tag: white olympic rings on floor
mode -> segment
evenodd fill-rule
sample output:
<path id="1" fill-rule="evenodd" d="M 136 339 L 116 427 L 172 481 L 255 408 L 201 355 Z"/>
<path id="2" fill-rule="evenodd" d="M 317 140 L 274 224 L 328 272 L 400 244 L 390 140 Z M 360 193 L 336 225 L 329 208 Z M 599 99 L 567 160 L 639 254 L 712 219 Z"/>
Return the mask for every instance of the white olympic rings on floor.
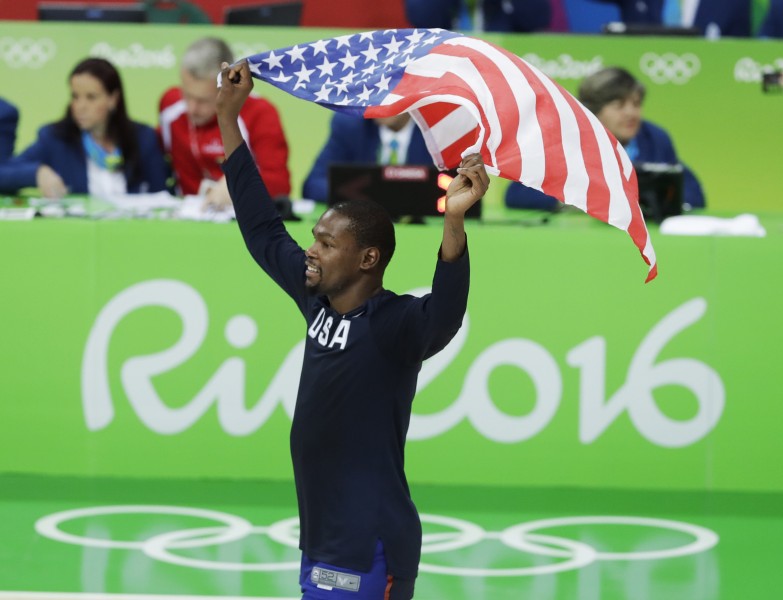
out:
<path id="1" fill-rule="evenodd" d="M 421 514 L 421 523 L 454 530 L 423 534 L 422 556 L 460 550 L 487 540 L 495 540 L 519 552 L 561 560 L 557 562 L 514 568 L 483 568 L 452 566 L 420 562 L 419 572 L 466 577 L 483 577 L 543 575 L 581 568 L 597 561 L 625 561 L 654 560 L 692 555 L 710 550 L 719 542 L 718 535 L 704 527 L 677 521 L 640 517 L 618 516 L 583 516 L 543 519 L 513 525 L 499 532 L 489 532 L 472 522 L 445 516 Z M 257 526 L 238 516 L 211 510 L 172 506 L 125 505 L 84 508 L 59 512 L 43 517 L 36 522 L 35 529 L 40 535 L 64 543 L 99 548 L 141 550 L 151 559 L 187 567 L 209 570 L 272 572 L 300 569 L 300 561 L 252 563 L 227 562 L 199 559 L 176 554 L 172 550 L 213 546 L 239 541 L 252 534 L 265 535 L 282 546 L 298 549 L 299 521 L 296 517 L 284 519 L 267 526 Z M 114 540 L 75 535 L 64 531 L 59 527 L 69 520 L 99 516 L 128 514 L 152 514 L 199 518 L 220 522 L 222 526 L 200 527 L 170 531 L 141 540 Z M 686 534 L 694 538 L 692 542 L 678 547 L 641 551 L 619 552 L 602 552 L 583 542 L 568 538 L 537 533 L 541 530 L 574 526 L 596 526 L 615 525 L 655 528 Z"/>
<path id="2" fill-rule="evenodd" d="M 119 541 L 73 535 L 58 529 L 61 523 L 78 518 L 118 514 L 164 514 L 209 519 L 223 523 L 228 527 L 213 539 L 198 539 L 172 544 L 172 548 L 191 548 L 233 542 L 245 537 L 253 530 L 253 525 L 243 518 L 225 513 L 211 510 L 172 506 L 121 505 L 115 506 L 91 507 L 60 512 L 49 515 L 38 520 L 35 525 L 36 531 L 41 535 L 61 542 L 85 546 L 105 548 L 144 549 L 147 542 L 141 541 Z"/>

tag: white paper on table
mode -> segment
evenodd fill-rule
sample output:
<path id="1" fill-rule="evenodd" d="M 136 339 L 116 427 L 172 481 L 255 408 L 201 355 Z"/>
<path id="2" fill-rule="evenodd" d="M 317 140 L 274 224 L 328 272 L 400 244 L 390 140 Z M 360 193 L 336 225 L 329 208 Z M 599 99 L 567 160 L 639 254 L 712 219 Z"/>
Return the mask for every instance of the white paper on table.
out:
<path id="1" fill-rule="evenodd" d="M 166 191 L 146 194 L 131 194 L 108 196 L 102 199 L 119 209 L 130 213 L 139 214 L 147 213 L 154 210 L 161 209 L 175 209 L 180 206 L 181 201 Z"/>
<path id="2" fill-rule="evenodd" d="M 188 220 L 219 222 L 229 222 L 235 218 L 234 208 L 231 206 L 223 210 L 217 210 L 212 207 L 205 207 L 204 198 L 198 195 L 186 195 L 179 205 L 179 209 L 174 216 L 179 219 Z"/>
<path id="3" fill-rule="evenodd" d="M 21 220 L 31 220 L 35 217 L 36 211 L 33 207 L 5 207 L 0 209 L 0 220 L 12 220 L 16 221 Z"/>
<path id="4" fill-rule="evenodd" d="M 750 214 L 742 214 L 732 218 L 727 218 L 702 215 L 682 215 L 666 218 L 660 225 L 661 234 L 676 235 L 705 236 L 737 236 L 760 237 L 766 236 L 766 231 L 759 221 L 756 215 Z"/>

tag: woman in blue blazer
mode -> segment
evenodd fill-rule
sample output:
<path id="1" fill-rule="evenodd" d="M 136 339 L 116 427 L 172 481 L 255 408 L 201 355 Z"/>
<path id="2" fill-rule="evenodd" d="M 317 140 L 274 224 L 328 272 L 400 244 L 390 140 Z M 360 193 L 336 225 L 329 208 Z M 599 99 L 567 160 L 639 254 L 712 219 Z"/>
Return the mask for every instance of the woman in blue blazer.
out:
<path id="1" fill-rule="evenodd" d="M 112 64 L 102 58 L 88 58 L 76 65 L 69 77 L 71 100 L 64 116 L 60 121 L 43 126 L 39 131 L 36 141 L 20 154 L 0 166 L 0 192 L 12 193 L 23 187 L 37 187 L 44 197 L 58 198 L 68 193 L 101 196 L 118 194 L 154 192 L 166 189 L 168 170 L 154 130 L 148 126 L 130 120 L 127 114 L 121 80 L 118 72 Z"/>
<path id="2" fill-rule="evenodd" d="M 11 104 L 0 97 L 0 163 L 12 157 L 16 137 L 16 133 L 18 122 L 18 110 Z"/>
<path id="3" fill-rule="evenodd" d="M 679 159 L 670 135 L 662 128 L 642 118 L 642 107 L 646 91 L 643 85 L 627 70 L 617 67 L 608 67 L 586 77 L 580 85 L 579 99 L 620 142 L 634 163 L 662 163 L 672 165 L 683 165 L 683 201 L 687 208 L 704 208 L 706 200 L 700 182 L 692 171 Z M 562 207 L 561 203 L 553 197 L 517 182 L 513 182 L 506 188 L 505 203 L 507 207 L 555 211 Z"/>

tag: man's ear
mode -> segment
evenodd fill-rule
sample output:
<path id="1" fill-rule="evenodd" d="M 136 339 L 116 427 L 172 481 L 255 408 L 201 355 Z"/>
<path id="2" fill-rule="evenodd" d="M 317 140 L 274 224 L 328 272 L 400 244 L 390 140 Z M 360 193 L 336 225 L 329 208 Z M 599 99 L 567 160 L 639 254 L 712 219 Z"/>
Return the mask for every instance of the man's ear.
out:
<path id="1" fill-rule="evenodd" d="M 378 265 L 380 258 L 380 250 L 376 247 L 369 247 L 363 250 L 362 262 L 361 263 L 360 268 L 365 271 L 373 269 L 374 267 Z"/>

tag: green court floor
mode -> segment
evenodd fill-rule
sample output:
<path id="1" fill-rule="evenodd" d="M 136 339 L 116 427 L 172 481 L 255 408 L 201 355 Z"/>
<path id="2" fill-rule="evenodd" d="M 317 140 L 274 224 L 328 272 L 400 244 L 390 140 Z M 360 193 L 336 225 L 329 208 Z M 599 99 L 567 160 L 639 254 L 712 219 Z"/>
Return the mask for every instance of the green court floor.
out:
<path id="1" fill-rule="evenodd" d="M 770 599 L 783 597 L 783 498 L 779 495 L 658 493 L 609 490 L 461 488 L 415 486 L 412 492 L 422 515 L 425 536 L 416 596 L 417 600 L 573 600 L 648 600 Z M 286 599 L 299 598 L 296 506 L 291 483 L 94 480 L 0 476 L 0 600 L 180 599 L 197 597 Z"/>

